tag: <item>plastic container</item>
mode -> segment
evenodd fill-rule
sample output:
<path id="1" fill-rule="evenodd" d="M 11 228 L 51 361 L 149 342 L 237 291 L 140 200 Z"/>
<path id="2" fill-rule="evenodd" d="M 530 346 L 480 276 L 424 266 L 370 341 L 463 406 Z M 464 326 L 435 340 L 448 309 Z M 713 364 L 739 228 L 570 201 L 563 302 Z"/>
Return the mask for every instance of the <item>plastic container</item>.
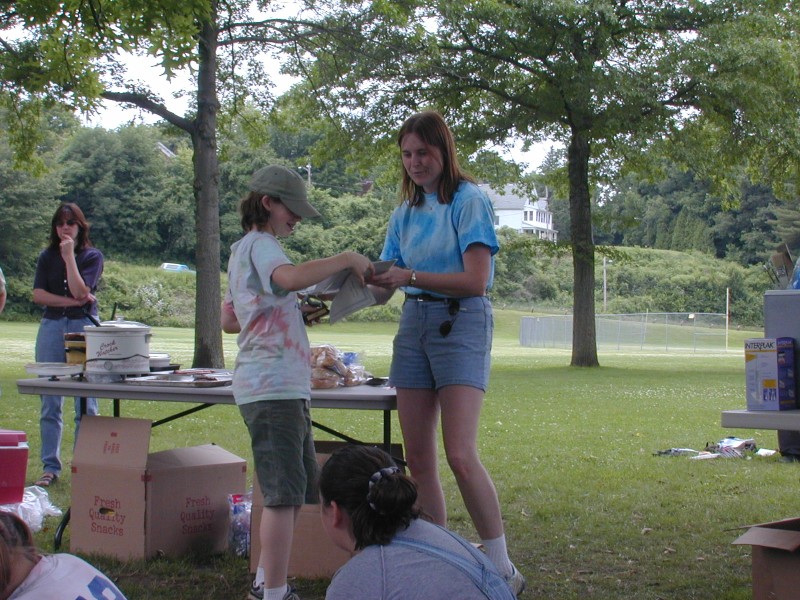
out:
<path id="1" fill-rule="evenodd" d="M 0 504 L 12 504 L 21 502 L 23 498 L 26 476 L 28 457 L 28 446 L 26 433 L 22 431 L 0 429 Z"/>

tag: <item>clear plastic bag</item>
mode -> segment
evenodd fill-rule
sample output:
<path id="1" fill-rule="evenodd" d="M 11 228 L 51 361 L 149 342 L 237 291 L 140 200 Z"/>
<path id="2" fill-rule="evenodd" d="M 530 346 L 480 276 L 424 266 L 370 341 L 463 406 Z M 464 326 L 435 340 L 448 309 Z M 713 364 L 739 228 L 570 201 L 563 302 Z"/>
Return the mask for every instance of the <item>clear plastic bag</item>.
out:
<path id="1" fill-rule="evenodd" d="M 250 546 L 250 526 L 252 506 L 252 491 L 245 494 L 229 494 L 228 497 L 230 519 L 229 523 L 228 550 L 237 557 L 248 557 Z"/>
<path id="2" fill-rule="evenodd" d="M 350 351 L 344 352 L 332 345 L 327 344 L 311 347 L 311 363 L 312 369 L 311 388 L 316 389 L 332 388 L 342 386 L 354 386 L 362 384 L 369 380 L 371 376 L 362 365 L 359 353 Z"/>

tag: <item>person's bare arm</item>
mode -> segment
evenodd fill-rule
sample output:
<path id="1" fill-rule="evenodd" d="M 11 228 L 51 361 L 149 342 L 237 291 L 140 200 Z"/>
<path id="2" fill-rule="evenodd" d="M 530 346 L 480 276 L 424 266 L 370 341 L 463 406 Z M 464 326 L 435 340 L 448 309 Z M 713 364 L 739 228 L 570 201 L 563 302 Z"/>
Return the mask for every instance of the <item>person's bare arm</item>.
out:
<path id="1" fill-rule="evenodd" d="M 232 303 L 223 301 L 221 309 L 221 328 L 223 332 L 231 334 L 240 332 L 241 328 L 240 324 L 235 314 Z"/>
<path id="2" fill-rule="evenodd" d="M 350 269 L 359 279 L 364 286 L 364 280 L 373 272 L 372 262 L 367 258 L 355 252 L 348 251 L 326 258 L 308 261 L 297 265 L 287 264 L 277 267 L 272 273 L 272 281 L 285 291 L 299 291 L 321 282 L 326 278 L 345 269 Z"/>
<path id="3" fill-rule="evenodd" d="M 452 297 L 464 297 L 481 296 L 485 294 L 491 269 L 491 253 L 489 247 L 477 243 L 468 247 L 463 255 L 464 271 L 453 273 L 443 273 L 425 272 L 414 270 L 415 282 L 411 282 L 412 269 L 393 267 L 383 274 L 374 276 L 370 279 L 370 283 L 385 291 L 380 292 L 381 298 L 386 297 L 386 301 L 397 288 L 404 286 L 410 286 Z"/>

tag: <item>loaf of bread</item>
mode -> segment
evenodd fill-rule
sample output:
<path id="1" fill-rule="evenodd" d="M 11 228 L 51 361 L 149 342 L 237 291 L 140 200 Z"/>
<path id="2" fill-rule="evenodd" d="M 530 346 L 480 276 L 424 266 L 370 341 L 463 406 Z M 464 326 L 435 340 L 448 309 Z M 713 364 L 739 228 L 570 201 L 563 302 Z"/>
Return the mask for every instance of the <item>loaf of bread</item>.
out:
<path id="1" fill-rule="evenodd" d="M 342 376 L 330 369 L 323 367 L 312 367 L 311 384 L 312 389 L 328 389 L 337 387 L 344 384 Z"/>
<path id="2" fill-rule="evenodd" d="M 333 346 L 329 345 L 311 346 L 311 364 L 312 370 L 311 385 L 312 389 L 327 389 L 343 385 L 348 386 L 358 385 L 369 379 L 370 375 L 365 370 L 363 366 L 355 364 L 345 365 L 342 359 L 343 353 Z"/>
<path id="3" fill-rule="evenodd" d="M 341 354 L 333 345 L 322 345 L 320 346 L 313 346 L 311 349 L 311 366 L 328 368 L 334 370 L 340 375 L 345 375 L 346 367 L 340 358 Z"/>

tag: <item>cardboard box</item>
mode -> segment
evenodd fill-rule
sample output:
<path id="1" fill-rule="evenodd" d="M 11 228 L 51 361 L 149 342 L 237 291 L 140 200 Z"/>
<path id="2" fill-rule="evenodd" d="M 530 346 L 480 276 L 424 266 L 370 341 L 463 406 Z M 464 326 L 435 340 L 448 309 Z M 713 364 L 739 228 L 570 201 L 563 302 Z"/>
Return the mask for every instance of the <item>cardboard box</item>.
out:
<path id="1" fill-rule="evenodd" d="M 229 517 L 228 493 L 244 493 L 246 486 L 246 461 L 214 444 L 169 450 L 148 454 L 151 426 L 150 420 L 91 416 L 84 416 L 73 458 L 70 539 L 72 552 L 99 553 L 120 559 L 147 558 L 160 554 L 176 557 L 189 553 L 206 554 L 222 552 L 226 549 Z"/>
<path id="2" fill-rule="evenodd" d="M 800 518 L 791 518 L 784 520 L 751 526 L 745 533 L 735 540 L 733 544 L 752 545 L 752 583 L 754 600 L 793 600 L 797 598 L 800 585 Z"/>
<path id="3" fill-rule="evenodd" d="M 746 383 L 747 410 L 788 410 L 797 408 L 794 349 L 794 339 L 787 337 L 753 338 L 745 340 Z"/>
<path id="4" fill-rule="evenodd" d="M 305 504 L 301 508 L 295 529 L 288 571 L 288 576 L 312 579 L 332 577 L 335 572 L 351 558 L 352 554 L 336 546 L 329 538 L 322 525 L 319 504 Z M 260 551 L 259 529 L 263 504 L 263 496 L 254 473 L 251 526 L 250 570 L 252 574 L 257 570 Z M 315 441 L 318 462 L 321 466 L 335 449 L 345 445 L 345 442 L 326 441 Z M 403 453 L 401 444 L 391 444 L 391 455 L 402 459 Z"/>
<path id="5" fill-rule="evenodd" d="M 23 500 L 28 458 L 28 446 L 26 433 L 22 431 L 0 429 L 0 505 L 18 503 Z"/>

